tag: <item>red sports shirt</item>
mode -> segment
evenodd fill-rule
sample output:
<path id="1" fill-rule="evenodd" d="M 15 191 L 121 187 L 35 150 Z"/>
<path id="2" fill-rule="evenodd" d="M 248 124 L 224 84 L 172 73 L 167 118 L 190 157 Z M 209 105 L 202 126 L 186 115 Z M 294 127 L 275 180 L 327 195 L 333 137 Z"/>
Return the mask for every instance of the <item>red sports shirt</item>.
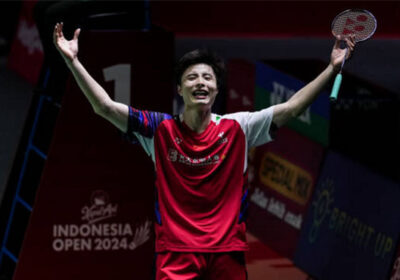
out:
<path id="1" fill-rule="evenodd" d="M 136 110 L 131 107 L 128 125 L 128 134 L 133 134 L 152 158 L 156 172 L 156 189 L 157 193 L 156 206 L 156 251 L 201 252 L 213 252 L 242 251 L 248 249 L 245 234 L 246 227 L 244 222 L 247 205 L 247 152 L 250 147 L 260 145 L 272 140 L 269 132 L 273 114 L 273 107 L 259 111 L 251 113 L 243 112 L 221 116 L 213 114 L 210 122 L 205 131 L 199 134 L 194 132 L 178 117 L 174 119 L 170 115 L 161 113 Z"/>

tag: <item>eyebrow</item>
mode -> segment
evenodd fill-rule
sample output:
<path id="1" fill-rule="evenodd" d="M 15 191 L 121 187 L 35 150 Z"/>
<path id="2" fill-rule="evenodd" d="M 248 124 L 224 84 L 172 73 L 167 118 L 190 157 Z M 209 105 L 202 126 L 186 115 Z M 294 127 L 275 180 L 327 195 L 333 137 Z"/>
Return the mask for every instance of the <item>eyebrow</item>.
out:
<path id="1" fill-rule="evenodd" d="M 196 72 L 190 72 L 184 77 L 192 76 L 190 75 L 196 75 L 194 76 L 200 75 Z M 200 74 L 204 76 L 206 75 L 213 76 L 214 76 L 213 73 L 208 72 L 204 72 Z"/>

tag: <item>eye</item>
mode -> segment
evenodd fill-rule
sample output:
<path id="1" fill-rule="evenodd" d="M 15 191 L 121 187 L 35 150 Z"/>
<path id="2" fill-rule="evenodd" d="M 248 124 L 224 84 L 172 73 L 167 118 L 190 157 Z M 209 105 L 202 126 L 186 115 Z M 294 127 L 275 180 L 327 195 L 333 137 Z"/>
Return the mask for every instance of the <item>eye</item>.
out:
<path id="1" fill-rule="evenodd" d="M 189 81 L 194 80 L 197 78 L 197 75 L 193 74 L 191 74 L 187 76 L 187 80 L 191 80 Z"/>
<path id="2" fill-rule="evenodd" d="M 211 80 L 214 78 L 210 75 L 209 74 L 202 76 L 205 77 L 203 78 L 207 80 Z"/>

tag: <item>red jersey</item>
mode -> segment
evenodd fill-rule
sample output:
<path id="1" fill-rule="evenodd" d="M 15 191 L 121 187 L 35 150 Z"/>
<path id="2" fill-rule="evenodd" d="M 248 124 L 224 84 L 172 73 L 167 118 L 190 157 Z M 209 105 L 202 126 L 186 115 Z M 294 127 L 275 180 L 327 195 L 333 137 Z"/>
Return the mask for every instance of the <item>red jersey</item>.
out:
<path id="1" fill-rule="evenodd" d="M 178 117 L 174 119 L 169 115 L 155 112 L 141 111 L 131 108 L 128 124 L 128 134 L 133 133 L 146 151 L 152 158 L 155 165 L 156 175 L 156 222 L 155 226 L 156 236 L 156 251 L 201 252 L 215 252 L 242 251 L 248 249 L 245 234 L 246 227 L 244 221 L 247 208 L 247 152 L 250 147 L 264 144 L 271 140 L 269 132 L 274 108 L 271 107 L 260 111 L 251 113 L 244 112 L 220 116 L 212 114 L 211 121 L 205 130 L 199 134 L 194 132 Z"/>

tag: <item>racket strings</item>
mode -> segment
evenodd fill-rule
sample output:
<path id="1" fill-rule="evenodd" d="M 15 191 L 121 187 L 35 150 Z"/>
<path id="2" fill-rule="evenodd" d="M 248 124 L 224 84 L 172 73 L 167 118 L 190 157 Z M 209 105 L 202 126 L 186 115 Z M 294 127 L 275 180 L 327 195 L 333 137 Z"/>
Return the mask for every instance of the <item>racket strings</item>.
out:
<path id="1" fill-rule="evenodd" d="M 332 32 L 336 37 L 337 35 L 346 36 L 355 35 L 355 41 L 357 42 L 365 40 L 372 36 L 375 31 L 376 27 L 376 21 L 373 15 L 366 11 L 360 11 L 348 10 L 338 15 L 334 20 L 332 24 Z"/>

